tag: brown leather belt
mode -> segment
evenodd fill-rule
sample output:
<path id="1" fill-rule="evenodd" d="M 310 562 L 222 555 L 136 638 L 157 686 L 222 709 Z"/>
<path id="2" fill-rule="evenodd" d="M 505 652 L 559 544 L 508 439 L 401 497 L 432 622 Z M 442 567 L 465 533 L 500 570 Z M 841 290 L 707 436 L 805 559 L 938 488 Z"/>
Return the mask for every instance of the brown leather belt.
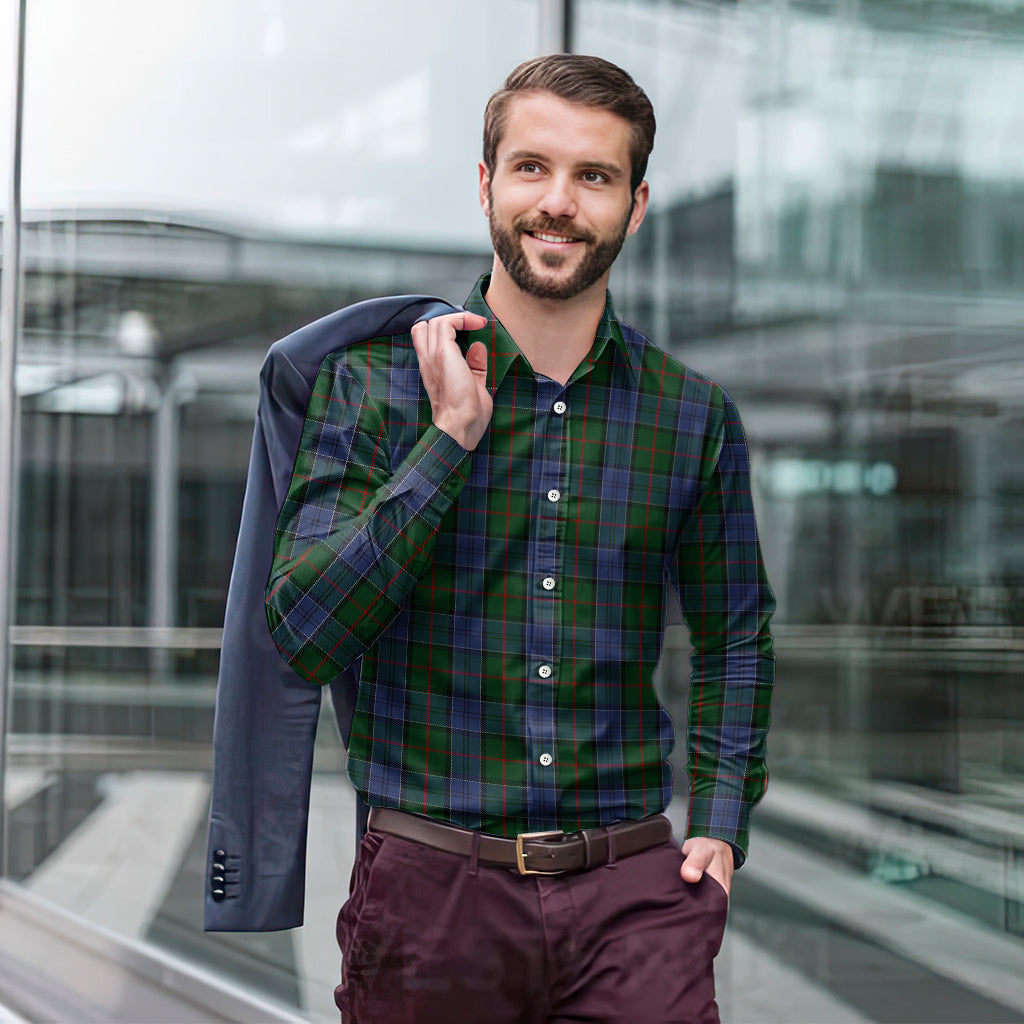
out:
<path id="1" fill-rule="evenodd" d="M 514 868 L 521 874 L 552 875 L 584 870 L 608 863 L 612 851 L 615 859 L 627 857 L 660 844 L 671 836 L 671 824 L 664 815 L 658 814 L 644 818 L 568 834 L 558 831 L 519 834 L 515 839 L 497 837 L 464 829 L 429 818 L 388 808 L 370 808 L 368 829 L 417 842 L 435 849 L 467 857 L 471 856 L 476 836 L 478 863 L 484 866 Z"/>

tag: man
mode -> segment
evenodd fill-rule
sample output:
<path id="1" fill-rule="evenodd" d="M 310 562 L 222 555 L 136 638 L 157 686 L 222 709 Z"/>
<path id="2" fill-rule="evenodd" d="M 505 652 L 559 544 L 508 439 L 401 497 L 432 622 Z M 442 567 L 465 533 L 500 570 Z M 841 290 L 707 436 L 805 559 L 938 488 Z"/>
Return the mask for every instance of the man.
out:
<path id="1" fill-rule="evenodd" d="M 617 321 L 605 288 L 623 239 L 640 228 L 648 205 L 647 159 L 653 145 L 654 117 L 648 98 L 625 72 L 600 58 L 558 54 L 529 61 L 514 70 L 487 107 L 478 190 L 495 249 L 494 264 L 461 311 L 417 323 L 410 332 L 350 346 L 324 360 L 314 389 L 287 498 L 281 510 L 266 605 L 273 639 L 296 672 L 314 682 L 328 682 L 361 655 L 363 664 L 349 744 L 348 775 L 372 810 L 338 926 L 344 978 L 335 995 L 346 1022 L 717 1021 L 712 968 L 726 918 L 732 869 L 745 857 L 749 812 L 765 790 L 764 744 L 774 669 L 768 622 L 774 602 L 763 572 L 753 516 L 742 427 L 726 393 Z M 662 814 L 670 798 L 673 727 L 651 684 L 661 652 L 669 586 L 678 594 L 694 645 L 689 721 L 690 822 L 681 852 Z"/>

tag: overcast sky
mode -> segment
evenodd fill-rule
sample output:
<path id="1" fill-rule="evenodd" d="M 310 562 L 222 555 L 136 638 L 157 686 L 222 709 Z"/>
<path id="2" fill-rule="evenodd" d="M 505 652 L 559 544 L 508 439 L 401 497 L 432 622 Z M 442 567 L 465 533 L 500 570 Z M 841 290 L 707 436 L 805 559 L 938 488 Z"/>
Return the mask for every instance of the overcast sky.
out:
<path id="1" fill-rule="evenodd" d="M 531 0 L 433 0 L 429 2 L 290 0 L 33 0 L 29 4 L 23 191 L 26 207 L 73 203 L 187 207 L 315 232 L 375 234 L 381 237 L 434 237 L 453 243 L 486 240 L 485 224 L 474 200 L 482 107 L 509 67 L 534 53 L 537 14 Z"/>

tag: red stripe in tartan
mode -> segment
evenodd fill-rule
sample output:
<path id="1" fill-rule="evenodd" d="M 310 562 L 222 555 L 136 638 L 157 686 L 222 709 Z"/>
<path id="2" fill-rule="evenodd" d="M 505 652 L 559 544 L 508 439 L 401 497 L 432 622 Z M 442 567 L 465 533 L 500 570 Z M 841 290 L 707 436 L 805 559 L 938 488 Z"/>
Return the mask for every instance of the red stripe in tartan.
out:
<path id="1" fill-rule="evenodd" d="M 428 807 L 428 789 L 430 746 L 430 704 L 432 692 L 433 673 L 434 637 L 434 617 L 431 615 L 428 628 L 428 648 L 426 673 L 427 691 L 427 707 L 425 731 L 424 756 L 424 769 L 423 805 L 424 812 Z M 436 593 L 436 565 L 431 565 L 429 572 L 429 580 L 428 587 L 432 594 Z"/>
<path id="2" fill-rule="evenodd" d="M 648 476 L 646 509 L 643 530 L 643 552 L 646 557 L 649 536 L 650 503 L 653 490 L 652 484 L 654 473 L 655 454 L 652 446 L 650 458 L 650 466 Z M 667 359 L 663 356 L 659 381 L 658 395 L 655 413 L 654 432 L 653 437 L 657 438 L 660 425 L 659 421 L 664 387 L 665 366 Z M 646 579 L 642 576 L 640 587 L 640 631 L 643 632 L 643 613 L 647 606 L 644 591 L 644 586 Z M 643 718 L 640 722 L 640 735 L 641 763 L 643 760 Z M 644 786 L 643 793 L 643 803 L 644 813 L 647 814 L 647 792 Z M 642 670 L 642 654 L 641 656 L 641 672 Z"/>
<path id="3" fill-rule="evenodd" d="M 502 616 L 502 634 L 501 713 L 502 775 L 501 779 L 502 801 L 502 817 L 507 816 L 507 789 L 508 785 L 507 772 L 506 746 L 507 734 L 505 715 L 507 700 L 507 682 L 504 667 L 507 663 L 507 630 L 503 627 L 508 620 L 508 581 L 510 572 L 509 567 L 509 529 L 510 515 L 505 515 L 505 535 Z M 506 488 L 506 503 L 509 508 L 511 504 L 512 454 L 514 447 L 512 443 L 515 433 L 515 413 L 513 413 L 508 434 L 510 439 L 508 481 Z M 518 376 L 512 381 L 512 410 L 518 410 L 517 396 Z M 496 332 L 496 323 L 491 321 L 492 340 Z"/>
<path id="4" fill-rule="evenodd" d="M 696 737 L 702 736 L 702 712 L 704 704 L 704 682 L 706 675 L 706 653 L 702 646 L 700 657 L 700 671 L 695 672 L 695 677 L 691 682 L 690 714 L 693 732 Z M 704 634 L 703 621 L 707 612 L 706 585 L 706 566 L 702 556 L 700 561 L 701 605 L 701 625 L 699 632 Z M 699 775 L 697 771 L 697 758 L 695 755 L 692 760 L 688 818 L 693 820 L 696 795 L 696 785 Z M 703 551 L 703 518 L 698 519 L 699 546 Z M 700 743 L 692 743 L 695 749 Z"/>
<path id="5" fill-rule="evenodd" d="M 579 463 L 579 473 L 577 483 L 577 493 L 583 494 L 583 471 L 586 461 L 586 426 L 588 422 L 593 375 L 588 372 L 583 407 L 583 431 L 580 444 L 581 451 Z M 576 526 L 576 543 L 574 547 L 574 582 L 579 580 L 579 555 L 581 544 L 580 527 L 581 521 L 579 511 L 582 503 L 577 503 Z M 578 589 L 574 587 L 573 612 L 573 665 L 577 660 L 576 640 L 578 627 L 577 610 L 581 603 L 578 599 Z M 577 707 L 578 690 L 573 686 L 573 716 L 572 720 L 573 748 L 578 749 L 579 743 L 577 714 Z M 578 771 L 576 775 L 577 788 L 576 797 L 577 818 L 581 814 Z M 593 363 L 588 354 L 588 363 L 593 369 Z M 562 428 L 568 431 L 569 426 Z M 570 413 L 567 408 L 566 417 Z"/>

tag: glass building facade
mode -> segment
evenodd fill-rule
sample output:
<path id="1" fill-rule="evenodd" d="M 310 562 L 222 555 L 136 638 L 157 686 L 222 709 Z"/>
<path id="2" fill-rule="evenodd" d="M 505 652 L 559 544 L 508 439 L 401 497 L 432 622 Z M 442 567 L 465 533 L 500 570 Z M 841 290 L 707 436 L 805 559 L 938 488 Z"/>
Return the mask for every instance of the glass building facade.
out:
<path id="1" fill-rule="evenodd" d="M 261 936 L 201 933 L 214 693 L 223 609 L 245 479 L 260 362 L 270 342 L 324 313 L 367 296 L 422 291 L 461 301 L 490 261 L 489 237 L 475 198 L 483 106 L 519 60 L 563 47 L 606 56 L 630 70 L 653 99 L 660 126 L 650 168 L 651 212 L 616 264 L 611 286 L 619 315 L 728 389 L 742 412 L 750 446 L 761 544 L 779 604 L 770 792 L 756 813 L 749 861 L 737 876 L 718 978 L 724 1021 L 1024 1021 L 1024 213 L 1024 3 L 1017 0 L 594 0 L 341 4 L 312 0 L 184 0 L 127 5 L 108 0 L 26 0 L 20 218 L 10 216 L 14 126 L 0 120 L 0 216 L 20 238 L 16 430 L 4 803 L 7 890 L 146 954 L 189 965 L 280 1014 L 331 1021 L 338 962 L 333 920 L 346 896 L 355 825 L 342 748 L 327 717 L 320 728 L 311 806 L 305 927 Z M 658 682 L 682 736 L 688 683 L 686 630 L 674 625 Z M 19 3 L 0 2 L 0 47 L 13 55 Z M 685 828 L 685 743 L 677 742 L 675 824 Z M 14 63 L 0 59 L 0 118 L 13 108 Z M 78 997 L 109 1015 L 111 1002 L 82 983 Z"/>

